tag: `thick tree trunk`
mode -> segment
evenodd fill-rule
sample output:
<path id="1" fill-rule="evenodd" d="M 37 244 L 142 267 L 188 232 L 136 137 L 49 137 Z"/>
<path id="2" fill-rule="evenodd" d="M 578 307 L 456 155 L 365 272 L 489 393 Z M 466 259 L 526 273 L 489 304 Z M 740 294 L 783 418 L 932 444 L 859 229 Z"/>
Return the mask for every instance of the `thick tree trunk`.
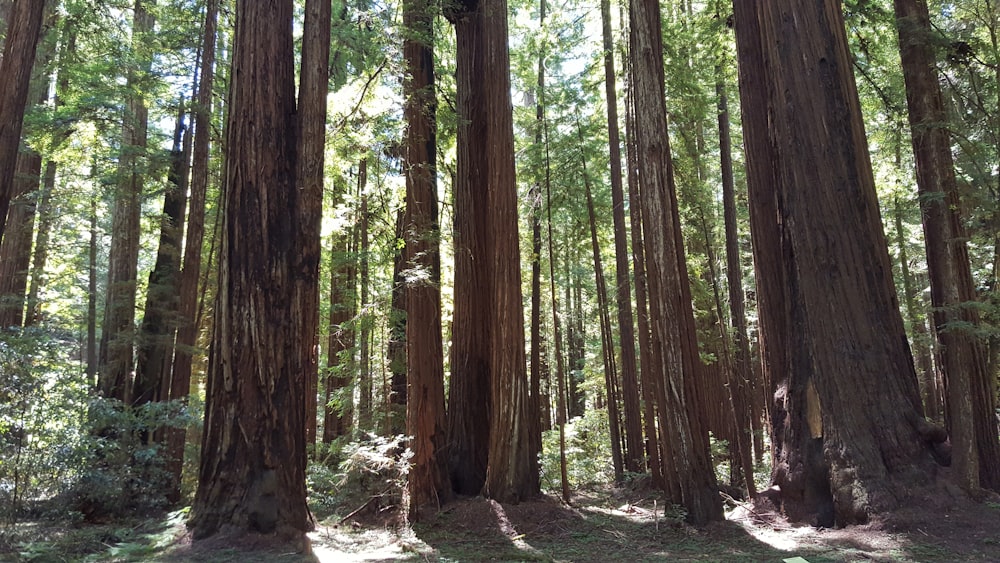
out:
<path id="1" fill-rule="evenodd" d="M 205 225 L 205 214 L 211 129 L 210 113 L 214 83 L 214 70 L 218 7 L 218 0 L 207 0 L 201 51 L 202 55 L 197 100 L 194 110 L 194 128 L 191 177 L 187 216 L 187 228 L 184 243 L 183 263 L 178 284 L 178 304 L 177 327 L 168 400 L 186 400 L 190 392 L 193 354 L 197 339 L 198 327 L 196 311 Z M 173 504 L 180 500 L 180 486 L 187 429 L 170 427 L 166 431 L 167 469 L 171 476 L 172 489 L 167 498 Z"/>
<path id="2" fill-rule="evenodd" d="M 305 379 L 306 444 L 314 444 L 316 440 L 317 415 L 320 276 L 322 202 L 323 198 L 328 86 L 332 14 L 330 0 L 307 0 L 305 6 L 304 32 L 300 76 L 298 119 L 298 165 L 296 183 L 300 196 L 297 209 L 299 229 L 297 235 L 300 247 L 296 260 L 295 290 L 302 316 L 300 320 L 303 339 L 297 343 Z"/>
<path id="3" fill-rule="evenodd" d="M 489 160 L 479 143 L 484 142 L 489 126 L 480 114 L 485 104 L 487 71 L 482 64 L 484 46 L 481 42 L 485 23 L 483 13 L 473 5 L 469 9 L 447 14 L 456 30 L 456 70 L 457 110 L 460 117 L 457 132 L 457 176 L 454 189 L 455 207 L 454 221 L 455 287 L 448 407 L 449 467 L 453 486 L 458 494 L 471 495 L 480 493 L 485 484 L 492 413 L 489 358 L 494 303 L 490 296 L 492 269 L 488 244 L 489 202 L 482 194 Z"/>
<path id="4" fill-rule="evenodd" d="M 14 192 L 15 171 L 20 144 L 23 118 L 26 108 L 37 45 L 40 34 L 45 6 L 45 0 L 22 0 L 12 6 L 9 13 L 7 34 L 4 42 L 3 57 L 0 61 L 0 76 L 4 77 L 0 85 L 0 239 L 3 238 L 8 211 Z"/>
<path id="5" fill-rule="evenodd" d="M 403 4 L 404 49 L 407 71 L 404 81 L 404 116 L 406 123 L 406 245 L 405 252 L 412 280 L 406 284 L 406 368 L 408 392 L 406 396 L 406 427 L 413 456 L 408 481 L 410 512 L 416 518 L 424 509 L 435 510 L 453 495 L 448 472 L 440 285 L 440 237 L 436 175 L 436 101 L 433 44 L 434 35 L 431 3 L 426 0 L 408 0 Z"/>
<path id="6" fill-rule="evenodd" d="M 138 95 L 138 84 L 150 70 L 151 54 L 138 57 L 138 65 L 128 71 L 126 91 L 133 92 L 127 99 L 123 123 L 121 152 L 118 163 L 118 184 L 114 199 L 112 237 L 109 258 L 107 290 L 99 356 L 99 390 L 104 397 L 127 401 L 131 395 L 131 377 L 133 358 L 136 283 L 139 247 L 141 202 L 145 172 L 148 109 L 142 96 Z M 145 43 L 153 29 L 153 16 L 147 11 L 153 0 L 136 0 L 134 8 L 132 44 L 135 50 L 146 49 Z"/>
<path id="7" fill-rule="evenodd" d="M 231 101 L 226 140 L 227 152 L 220 276 L 207 386 L 205 423 L 198 487 L 190 524 L 197 539 L 222 531 L 273 533 L 294 536 L 311 529 L 313 524 L 306 502 L 305 392 L 309 360 L 302 357 L 302 342 L 316 337 L 308 323 L 310 313 L 304 311 L 299 278 L 314 279 L 316 271 L 301 271 L 308 265 L 302 249 L 311 243 L 301 237 L 310 227 L 302 212 L 306 195 L 295 185 L 298 170 L 292 27 L 293 0 L 266 3 L 244 0 L 237 3 Z"/>
<path id="8" fill-rule="evenodd" d="M 663 467 L 667 483 L 675 482 L 689 521 L 698 525 L 721 519 L 723 513 L 709 451 L 708 432 L 699 417 L 698 408 L 701 404 L 698 353 L 690 291 L 683 246 L 667 132 L 667 117 L 664 96 L 663 52 L 659 4 L 654 0 L 633 0 L 631 6 L 631 32 L 630 37 L 635 105 L 636 145 L 641 199 L 632 203 L 641 206 L 649 293 L 649 319 L 653 346 L 651 367 L 664 386 L 657 405 L 662 439 L 669 445 L 673 468 Z"/>
<path id="9" fill-rule="evenodd" d="M 780 487 L 782 508 L 790 519 L 827 526 L 866 522 L 871 514 L 898 506 L 907 490 L 926 484 L 931 470 L 930 447 L 917 431 L 924 425 L 916 380 L 893 287 L 891 269 L 878 206 L 840 5 L 836 0 L 805 4 L 791 0 L 770 0 L 765 3 L 734 3 L 744 112 L 744 132 L 748 156 L 751 210 L 765 366 L 775 392 L 771 415 L 775 464 L 771 482 Z"/>
<path id="10" fill-rule="evenodd" d="M 31 256 L 31 246 L 35 220 L 35 198 L 39 187 L 42 159 L 37 152 L 28 150 L 20 153 L 15 172 L 13 202 L 8 215 L 8 226 L 0 244 L 0 330 L 23 325 L 28 272 Z"/>
<path id="11" fill-rule="evenodd" d="M 965 230 L 960 213 L 960 204 L 945 110 L 940 89 L 932 45 L 931 28 L 926 0 L 894 0 L 895 10 L 917 176 L 917 182 L 923 221 L 935 332 L 940 343 L 947 398 L 948 428 L 952 446 L 952 468 L 959 485 L 973 493 L 981 486 L 1000 492 L 1000 439 L 997 434 L 996 399 L 991 389 L 986 343 L 976 334 L 980 321 L 975 305 L 978 301 L 970 267 Z"/>

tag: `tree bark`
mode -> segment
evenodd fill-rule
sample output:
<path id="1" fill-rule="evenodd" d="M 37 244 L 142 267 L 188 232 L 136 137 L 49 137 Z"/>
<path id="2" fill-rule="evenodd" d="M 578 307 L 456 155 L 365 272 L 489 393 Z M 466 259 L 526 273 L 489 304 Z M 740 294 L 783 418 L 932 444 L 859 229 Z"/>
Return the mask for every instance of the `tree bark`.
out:
<path id="1" fill-rule="evenodd" d="M 408 480 L 410 514 L 416 518 L 425 510 L 435 510 L 450 499 L 452 492 L 448 471 L 440 285 L 440 266 L 436 152 L 436 95 L 435 91 L 433 10 L 428 0 L 408 0 L 403 4 L 404 54 L 407 70 L 404 79 L 404 118 L 406 122 L 406 245 L 404 255 L 408 262 L 405 302 L 406 312 L 406 427 L 413 458 Z"/>
<path id="2" fill-rule="evenodd" d="M 667 482 L 674 481 L 690 522 L 698 525 L 723 518 L 722 509 L 710 456 L 707 430 L 700 419 L 697 409 L 701 404 L 698 354 L 690 290 L 686 267 L 667 132 L 667 117 L 664 96 L 663 48 L 659 4 L 654 0 L 633 0 L 631 4 L 631 31 L 630 38 L 635 106 L 636 143 L 641 200 L 632 203 L 641 206 L 645 249 L 647 279 L 649 284 L 649 319 L 653 349 L 652 367 L 663 386 L 657 406 L 660 430 L 673 458 L 672 471 L 664 471 Z"/>
<path id="3" fill-rule="evenodd" d="M 951 141 L 931 41 L 931 28 L 926 0 L 894 0 L 895 10 L 914 155 L 930 282 L 935 333 L 941 345 L 940 351 L 947 395 L 947 424 L 952 446 L 952 468 L 959 485 L 971 492 L 976 492 L 980 486 L 1000 492 L 1000 440 L 997 433 L 995 396 L 991 389 L 986 344 L 976 333 L 981 322 L 975 305 L 978 301 L 969 263 L 966 234 L 960 212 L 960 201 L 951 150 Z"/>
<path id="4" fill-rule="evenodd" d="M 772 411 L 774 466 L 771 482 L 780 487 L 782 508 L 791 520 L 826 526 L 865 522 L 874 513 L 897 507 L 908 490 L 927 483 L 932 467 L 930 448 L 918 431 L 923 423 L 915 374 L 896 299 L 840 5 L 836 0 L 804 4 L 790 0 L 734 3 L 749 171 L 751 212 L 765 367 L 774 389 Z"/>
<path id="5" fill-rule="evenodd" d="M 109 258 L 107 290 L 99 356 L 99 390 L 104 397 L 127 401 L 131 395 L 137 269 L 139 249 L 141 203 L 145 170 L 145 152 L 147 144 L 147 127 L 148 109 L 142 96 L 138 94 L 141 83 L 150 70 L 152 55 L 148 52 L 146 44 L 153 29 L 153 16 L 147 11 L 153 0 L 136 0 L 134 7 L 132 45 L 133 50 L 146 53 L 137 57 L 138 65 L 128 70 L 126 91 L 132 92 L 127 99 L 122 131 L 122 145 L 118 165 L 118 184 L 114 199 L 112 237 Z"/>
<path id="6" fill-rule="evenodd" d="M 23 119 L 26 108 L 38 41 L 40 34 L 45 6 L 44 0 L 25 1 L 21 0 L 10 8 L 6 40 L 4 42 L 3 57 L 0 61 L 0 74 L 3 78 L 0 88 L 0 239 L 3 238 L 9 206 L 15 190 L 15 172 L 20 144 Z"/>
<path id="7" fill-rule="evenodd" d="M 395 239 L 397 247 L 393 261 L 393 272 L 390 310 L 388 316 L 389 339 L 387 345 L 387 360 L 391 378 L 390 383 L 386 424 L 390 435 L 406 434 L 407 377 L 407 356 L 406 331 L 407 324 L 406 301 L 406 279 L 409 259 L 407 255 L 406 241 L 408 222 L 405 206 L 397 210 Z"/>
<path id="8" fill-rule="evenodd" d="M 299 273 L 295 279 L 295 290 L 302 314 L 301 327 L 303 339 L 297 343 L 305 379 L 306 444 L 314 444 L 316 440 L 318 383 L 319 307 L 322 208 L 326 138 L 327 105 L 332 13 L 330 0 L 307 0 L 305 6 L 304 32 L 300 76 L 298 119 L 298 166 L 296 183 L 300 196 L 298 203 L 299 230 L 297 236 L 301 246 L 296 259 L 296 269 Z"/>
<path id="9" fill-rule="evenodd" d="M 8 215 L 8 225 L 0 245 L 0 330 L 12 327 L 20 328 L 23 324 L 26 293 L 31 254 L 31 247 L 35 218 L 35 199 L 39 187 L 42 159 L 41 155 L 31 149 L 20 153 L 16 163 L 13 202 Z"/>
<path id="10" fill-rule="evenodd" d="M 301 344 L 315 337 L 308 323 L 309 313 L 302 310 L 300 278 L 313 279 L 317 272 L 304 270 L 308 262 L 301 249 L 311 243 L 301 235 L 310 229 L 301 209 L 309 203 L 296 184 L 298 170 L 292 27 L 294 1 L 263 2 L 240 0 L 237 4 L 231 99 L 226 138 L 228 152 L 224 189 L 224 225 L 220 258 L 220 276 L 206 392 L 206 410 L 199 483 L 190 523 L 195 539 L 227 530 L 296 536 L 312 528 L 313 522 L 306 504 L 305 400 L 308 359 L 302 357 Z"/>

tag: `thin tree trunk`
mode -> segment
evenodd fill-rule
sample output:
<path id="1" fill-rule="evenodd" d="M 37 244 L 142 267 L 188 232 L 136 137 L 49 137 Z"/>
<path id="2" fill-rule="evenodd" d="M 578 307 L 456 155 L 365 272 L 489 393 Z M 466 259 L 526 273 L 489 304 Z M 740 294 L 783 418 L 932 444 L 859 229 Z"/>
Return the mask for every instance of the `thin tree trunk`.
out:
<path id="1" fill-rule="evenodd" d="M 343 395 L 352 389 L 350 373 L 352 361 L 345 356 L 355 348 L 355 333 L 349 325 L 356 314 L 355 295 L 356 278 L 354 272 L 353 234 L 349 233 L 342 235 L 335 241 L 331 255 L 331 277 L 329 329 L 326 388 L 323 438 L 323 444 L 331 444 L 335 438 L 349 435 L 351 415 L 352 397 Z"/>
<path id="2" fill-rule="evenodd" d="M 193 354 L 197 343 L 198 325 L 197 303 L 205 226 L 205 214 L 211 129 L 211 108 L 214 83 L 214 69 L 217 28 L 218 0 L 207 0 L 201 50 L 202 54 L 197 99 L 194 110 L 194 129 L 191 177 L 183 260 L 178 286 L 178 316 L 168 400 L 186 400 L 190 392 Z M 180 501 L 180 486 L 186 436 L 186 430 L 182 428 L 167 428 L 165 440 L 166 445 L 167 469 L 171 476 L 172 489 L 167 496 L 169 502 L 174 503 Z"/>
<path id="3" fill-rule="evenodd" d="M 36 210 L 38 224 L 31 264 L 30 280 L 24 324 L 26 327 L 35 325 L 42 320 L 41 307 L 38 297 L 40 291 L 43 286 L 48 255 L 50 234 L 52 227 L 52 194 L 55 188 L 55 184 L 57 168 L 55 161 L 50 159 L 46 163 L 42 183 L 42 188 Z"/>
<path id="4" fill-rule="evenodd" d="M 139 248 L 141 203 L 145 171 L 148 109 L 142 96 L 138 94 L 138 84 L 150 70 L 152 57 L 148 54 L 138 57 L 138 65 L 128 70 L 126 91 L 133 92 L 127 98 L 122 133 L 122 143 L 118 166 L 118 186 L 114 199 L 112 237 L 109 258 L 107 290 L 99 356 L 99 389 L 104 397 L 126 401 L 131 395 L 131 377 L 133 358 L 136 282 Z M 147 49 L 146 44 L 153 29 L 153 16 L 147 11 L 153 0 L 136 0 L 134 7 L 132 46 L 135 51 Z"/>
<path id="5" fill-rule="evenodd" d="M 298 344 L 299 356 L 305 380 L 306 443 L 310 445 L 316 442 L 318 378 L 319 315 L 322 201 L 323 197 L 329 67 L 332 13 L 330 0 L 306 0 L 298 108 L 298 167 L 296 181 L 300 196 L 297 209 L 299 230 L 297 236 L 301 246 L 297 257 L 295 290 L 302 315 L 301 321 L 302 339 Z"/>
<path id="6" fill-rule="evenodd" d="M 97 315 L 97 266 L 98 238 L 97 195 L 91 197 L 90 208 L 90 214 L 88 260 L 88 285 L 87 318 L 86 365 L 87 382 L 96 385 L 96 379 L 98 364 Z M 95 180 L 97 176 L 95 166 L 92 175 Z"/>
<path id="7" fill-rule="evenodd" d="M 408 259 L 407 250 L 405 245 L 407 224 L 406 211 L 405 207 L 397 210 L 395 238 L 397 247 L 393 261 L 393 272 L 390 309 L 388 317 L 389 335 L 387 346 L 387 360 L 391 378 L 388 400 L 388 410 L 386 414 L 386 426 L 390 435 L 404 434 L 406 430 L 407 378 L 407 359 L 406 330 L 408 317 L 406 311 L 406 272 Z"/>

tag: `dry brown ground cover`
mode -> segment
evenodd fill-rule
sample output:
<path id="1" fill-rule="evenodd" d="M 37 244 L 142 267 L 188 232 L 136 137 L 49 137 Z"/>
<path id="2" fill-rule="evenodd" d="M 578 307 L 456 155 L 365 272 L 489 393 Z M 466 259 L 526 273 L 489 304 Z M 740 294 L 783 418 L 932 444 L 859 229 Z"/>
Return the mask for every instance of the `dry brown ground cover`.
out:
<path id="1" fill-rule="evenodd" d="M 0 560 L 72 561 L 313 562 L 427 561 L 566 561 L 593 562 L 616 561 L 783 561 L 797 557 L 808 562 L 871 561 L 902 562 L 1000 561 L 1000 504 L 995 502 L 973 503 L 957 500 L 938 502 L 929 508 L 903 510 L 882 521 L 841 529 L 823 529 L 791 525 L 763 509 L 741 505 L 729 511 L 727 520 L 701 529 L 689 527 L 676 518 L 665 517 L 663 507 L 640 493 L 607 490 L 576 494 L 570 507 L 551 497 L 514 505 L 503 505 L 480 498 L 463 499 L 445 506 L 439 514 L 411 526 L 399 525 L 393 510 L 378 512 L 373 507 L 340 524 L 340 517 L 319 523 L 317 530 L 298 542 L 284 543 L 268 537 L 220 537 L 192 543 L 184 528 L 182 515 L 147 521 L 132 529 L 115 526 L 62 529 L 35 525 L 39 540 L 0 546 Z"/>

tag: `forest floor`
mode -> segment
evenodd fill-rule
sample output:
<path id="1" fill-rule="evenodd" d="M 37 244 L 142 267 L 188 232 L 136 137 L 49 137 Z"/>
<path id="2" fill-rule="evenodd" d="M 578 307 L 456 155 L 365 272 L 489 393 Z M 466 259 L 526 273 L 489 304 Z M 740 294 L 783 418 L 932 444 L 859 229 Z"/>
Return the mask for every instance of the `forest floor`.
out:
<path id="1" fill-rule="evenodd" d="M 729 509 L 726 521 L 698 529 L 664 516 L 662 506 L 634 491 L 604 490 L 575 493 L 571 507 L 550 496 L 516 505 L 502 505 L 477 497 L 447 504 L 440 513 L 412 526 L 399 525 L 392 513 L 362 512 L 344 522 L 340 517 L 321 522 L 299 545 L 280 544 L 270 537 L 214 538 L 193 543 L 184 528 L 184 513 L 134 523 L 70 527 L 38 522 L 19 525 L 18 542 L 0 542 L 0 561 L 68 561 L 259 562 L 492 561 L 554 561 L 593 562 L 616 561 L 786 561 L 800 563 L 855 561 L 902 562 L 1000 561 L 1000 504 L 959 502 L 930 511 L 916 508 L 895 513 L 890 520 L 840 529 L 824 529 L 791 525 L 772 514 L 763 514 L 744 505 Z"/>

